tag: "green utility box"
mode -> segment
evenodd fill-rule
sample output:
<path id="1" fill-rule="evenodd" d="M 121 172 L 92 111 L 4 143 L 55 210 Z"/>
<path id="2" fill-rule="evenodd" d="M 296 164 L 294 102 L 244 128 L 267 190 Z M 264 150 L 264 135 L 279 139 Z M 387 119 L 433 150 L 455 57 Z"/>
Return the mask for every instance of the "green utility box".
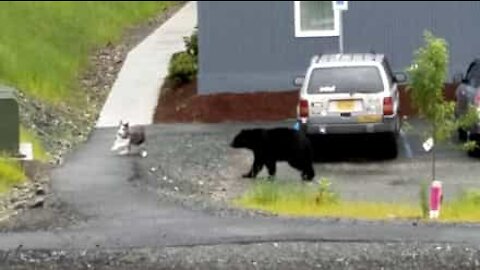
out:
<path id="1" fill-rule="evenodd" d="M 19 108 L 14 89 L 0 85 L 0 153 L 7 153 L 13 155 L 19 155 L 19 128 L 20 130 L 19 123 Z"/>

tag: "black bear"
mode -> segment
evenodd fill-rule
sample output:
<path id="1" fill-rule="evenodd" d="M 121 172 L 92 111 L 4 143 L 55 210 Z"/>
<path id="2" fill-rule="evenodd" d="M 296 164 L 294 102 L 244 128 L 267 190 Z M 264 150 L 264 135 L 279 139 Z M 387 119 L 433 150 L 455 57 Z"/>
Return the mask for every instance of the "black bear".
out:
<path id="1" fill-rule="evenodd" d="M 244 148 L 252 150 L 254 154 L 254 161 L 250 171 L 242 176 L 245 178 L 255 178 L 262 169 L 264 165 L 266 166 L 270 177 L 275 176 L 276 170 L 276 161 L 287 161 L 289 165 L 301 172 L 302 180 L 309 181 L 313 180 L 315 173 L 313 167 L 313 150 L 310 142 L 303 132 L 288 128 L 278 128 L 268 129 L 258 128 L 256 129 L 243 129 L 235 137 L 231 143 L 231 147 L 236 148 Z"/>

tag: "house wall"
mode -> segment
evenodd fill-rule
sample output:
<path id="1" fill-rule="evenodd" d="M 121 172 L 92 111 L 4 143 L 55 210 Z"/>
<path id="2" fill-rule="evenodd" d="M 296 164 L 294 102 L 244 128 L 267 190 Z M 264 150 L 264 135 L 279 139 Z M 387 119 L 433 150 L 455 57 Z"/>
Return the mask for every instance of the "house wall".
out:
<path id="1" fill-rule="evenodd" d="M 205 94 L 223 92 L 279 91 L 293 89 L 292 81 L 295 76 L 303 74 L 313 54 L 338 52 L 338 37 L 295 38 L 294 33 L 294 10 L 292 1 L 259 1 L 255 2 L 237 1 L 226 2 L 198 1 L 199 43 L 200 54 L 199 63 L 199 92 Z M 344 40 L 345 52 L 368 52 L 373 50 L 379 53 L 385 53 L 390 60 L 393 69 L 401 71 L 410 65 L 413 53 L 421 44 L 423 40 L 422 34 L 425 28 L 431 30 L 435 35 L 445 38 L 449 44 L 450 54 L 449 75 L 465 71 L 467 63 L 474 57 L 480 55 L 480 2 L 428 2 L 424 1 L 408 2 L 398 2 L 350 1 L 348 10 L 343 14 Z"/>

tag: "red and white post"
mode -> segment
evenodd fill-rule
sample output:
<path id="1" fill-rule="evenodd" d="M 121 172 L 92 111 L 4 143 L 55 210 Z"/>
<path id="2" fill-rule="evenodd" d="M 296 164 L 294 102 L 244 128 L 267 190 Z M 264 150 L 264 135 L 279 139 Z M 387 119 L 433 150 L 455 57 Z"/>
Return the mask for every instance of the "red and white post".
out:
<path id="1" fill-rule="evenodd" d="M 429 209 L 430 207 L 429 215 L 430 219 L 438 219 L 440 212 L 441 205 L 443 198 L 442 183 L 439 181 L 433 181 L 430 188 Z"/>

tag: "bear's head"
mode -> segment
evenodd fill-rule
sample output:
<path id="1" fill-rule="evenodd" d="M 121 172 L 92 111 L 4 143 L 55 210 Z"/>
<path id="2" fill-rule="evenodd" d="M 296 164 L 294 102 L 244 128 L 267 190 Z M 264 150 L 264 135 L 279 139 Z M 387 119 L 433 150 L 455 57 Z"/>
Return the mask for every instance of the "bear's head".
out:
<path id="1" fill-rule="evenodd" d="M 235 136 L 230 145 L 231 147 L 236 148 L 247 148 L 251 149 L 258 141 L 258 135 L 256 130 L 248 129 L 243 129 Z"/>

